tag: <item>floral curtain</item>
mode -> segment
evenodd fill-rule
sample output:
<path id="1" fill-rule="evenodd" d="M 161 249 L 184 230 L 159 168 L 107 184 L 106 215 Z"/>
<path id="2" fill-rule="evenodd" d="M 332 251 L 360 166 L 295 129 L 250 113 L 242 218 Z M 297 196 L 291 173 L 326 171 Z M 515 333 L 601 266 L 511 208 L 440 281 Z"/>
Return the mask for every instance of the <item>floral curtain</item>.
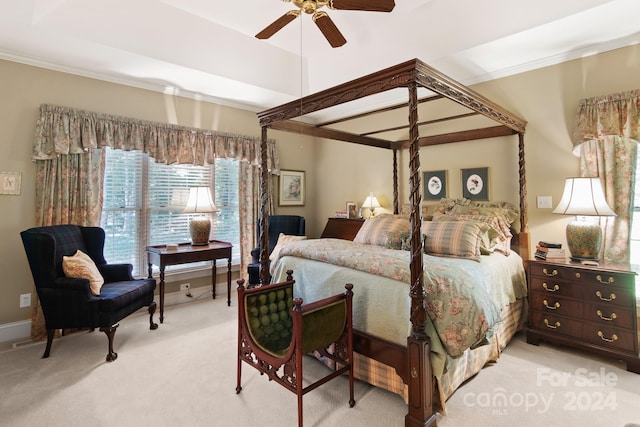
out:
<path id="1" fill-rule="evenodd" d="M 584 99 L 580 101 L 577 114 L 576 128 L 573 139 L 574 153 L 580 157 L 581 175 L 587 177 L 600 177 L 608 204 L 613 209 L 617 216 L 613 218 L 604 218 L 600 221 L 604 229 L 604 259 L 609 262 L 629 263 L 629 249 L 632 211 L 633 207 L 637 146 L 640 139 L 640 90 L 633 90 L 611 95 Z"/>
<path id="2" fill-rule="evenodd" d="M 118 149 L 143 151 L 158 162 L 169 164 L 177 163 L 198 165 L 213 164 L 216 158 L 231 158 L 241 161 L 240 184 L 240 196 L 244 206 L 256 206 L 259 195 L 253 184 L 261 165 L 261 138 L 252 137 L 104 114 L 61 106 L 42 104 L 36 127 L 32 158 L 37 164 L 36 197 L 36 221 L 40 226 L 67 223 L 96 226 L 100 225 L 102 206 L 102 192 L 104 169 L 104 153 L 102 148 L 107 146 Z M 255 242 L 256 209 L 241 209 L 240 237 L 243 271 L 247 271 L 245 261 Z M 271 174 L 279 174 L 279 169 L 275 141 L 269 140 L 267 144 L 267 166 Z M 44 328 L 41 310 L 36 302 L 34 309 L 31 335 L 36 338 Z"/>
<path id="3" fill-rule="evenodd" d="M 256 235 L 257 227 L 257 221 L 261 218 L 260 209 L 260 198 L 255 196 L 260 195 L 260 172 L 259 168 L 252 167 L 245 163 L 240 163 L 239 195 L 240 207 L 239 213 L 242 230 L 240 234 L 241 246 L 248 249 L 242 251 L 240 269 L 242 277 L 247 281 L 247 270 L 248 264 L 252 262 L 251 249 L 256 247 L 259 236 Z M 272 215 L 274 211 L 273 201 L 273 197 L 269 197 L 268 215 Z"/>

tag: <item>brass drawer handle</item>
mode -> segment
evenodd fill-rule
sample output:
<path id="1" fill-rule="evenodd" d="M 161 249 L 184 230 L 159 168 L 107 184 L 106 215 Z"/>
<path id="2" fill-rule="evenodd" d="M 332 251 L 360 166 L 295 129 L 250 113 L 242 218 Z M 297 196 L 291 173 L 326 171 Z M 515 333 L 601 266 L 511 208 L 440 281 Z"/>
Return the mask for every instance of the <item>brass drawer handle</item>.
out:
<path id="1" fill-rule="evenodd" d="M 613 284 L 615 280 L 613 276 L 612 278 L 611 276 L 606 280 L 608 281 L 603 281 L 601 275 L 597 275 L 596 278 L 600 283 L 605 284 Z"/>
<path id="2" fill-rule="evenodd" d="M 554 277 L 554 276 L 558 275 L 558 272 L 555 268 L 550 274 L 547 269 L 548 268 L 544 268 L 543 271 L 544 274 L 550 277 Z"/>
<path id="3" fill-rule="evenodd" d="M 544 323 L 548 328 L 552 329 L 556 329 L 559 328 L 561 324 L 560 323 L 559 321 L 556 321 L 554 325 L 550 324 L 547 318 L 544 319 Z"/>
<path id="4" fill-rule="evenodd" d="M 596 294 L 602 301 L 612 301 L 616 299 L 616 297 L 615 293 L 611 293 L 609 297 L 608 298 L 604 297 L 601 291 L 597 291 Z"/>
<path id="5" fill-rule="evenodd" d="M 605 338 L 603 332 L 599 330 L 597 333 L 597 334 L 602 340 L 606 342 L 611 342 L 609 343 L 616 341 L 618 338 L 619 337 L 615 334 L 613 334 L 611 338 Z"/>
<path id="6" fill-rule="evenodd" d="M 610 317 L 605 317 L 603 314 L 601 310 L 597 310 L 596 313 L 602 320 L 609 321 L 613 320 L 617 318 L 617 316 L 615 312 L 612 313 Z"/>
<path id="7" fill-rule="evenodd" d="M 544 301 L 543 299 L 543 303 L 546 308 L 551 310 L 555 310 L 559 308 L 560 308 L 560 304 L 561 303 L 557 302 L 552 306 L 549 306 L 548 304 L 548 300 L 545 299 Z"/>
<path id="8" fill-rule="evenodd" d="M 555 292 L 559 290 L 560 288 L 558 284 L 555 284 L 552 289 L 549 288 L 546 282 L 544 282 L 543 285 L 542 285 L 545 290 L 549 292 Z"/>

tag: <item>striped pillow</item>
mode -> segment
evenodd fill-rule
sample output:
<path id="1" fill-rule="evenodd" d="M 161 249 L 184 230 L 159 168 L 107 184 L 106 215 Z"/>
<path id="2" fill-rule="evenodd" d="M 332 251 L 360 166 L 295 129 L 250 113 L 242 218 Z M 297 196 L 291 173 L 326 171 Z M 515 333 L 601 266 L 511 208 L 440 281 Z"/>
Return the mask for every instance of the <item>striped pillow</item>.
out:
<path id="1" fill-rule="evenodd" d="M 422 233 L 424 237 L 424 253 L 432 255 L 471 259 L 476 261 L 480 260 L 482 242 L 487 239 L 487 234 L 490 228 L 488 225 L 475 222 L 453 221 L 422 221 Z"/>
<path id="2" fill-rule="evenodd" d="M 401 249 L 401 234 L 409 232 L 409 219 L 403 216 L 397 215 L 383 215 L 367 219 L 358 232 L 353 241 L 356 243 L 381 246 L 393 249 Z"/>
<path id="3" fill-rule="evenodd" d="M 497 215 L 493 216 L 479 215 L 453 215 L 453 220 L 460 221 L 475 221 L 488 224 L 497 235 L 491 235 L 490 238 L 491 245 L 488 247 L 489 251 L 495 251 L 508 256 L 510 255 L 510 245 L 512 237 L 512 234 L 510 230 L 508 220 L 502 216 Z"/>

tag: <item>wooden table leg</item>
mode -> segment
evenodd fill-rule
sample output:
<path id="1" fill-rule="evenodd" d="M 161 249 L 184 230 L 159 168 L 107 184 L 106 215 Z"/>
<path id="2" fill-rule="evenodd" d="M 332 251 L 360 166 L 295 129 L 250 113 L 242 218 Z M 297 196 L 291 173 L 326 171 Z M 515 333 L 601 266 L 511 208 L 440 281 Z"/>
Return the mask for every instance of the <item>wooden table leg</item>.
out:
<path id="1" fill-rule="evenodd" d="M 227 301 L 229 307 L 230 305 L 231 283 L 231 258 L 228 258 L 228 262 L 227 281 Z"/>
<path id="2" fill-rule="evenodd" d="M 216 261 L 217 260 L 213 259 L 212 264 L 212 291 L 213 299 L 217 298 L 216 297 L 216 278 L 217 274 Z"/>
<path id="3" fill-rule="evenodd" d="M 159 274 L 160 280 L 159 287 L 160 287 L 159 291 L 160 299 L 160 313 L 159 320 L 160 318 L 160 323 L 163 323 L 164 317 L 164 305 L 165 283 L 165 267 L 161 265 L 160 270 L 160 276 Z"/>

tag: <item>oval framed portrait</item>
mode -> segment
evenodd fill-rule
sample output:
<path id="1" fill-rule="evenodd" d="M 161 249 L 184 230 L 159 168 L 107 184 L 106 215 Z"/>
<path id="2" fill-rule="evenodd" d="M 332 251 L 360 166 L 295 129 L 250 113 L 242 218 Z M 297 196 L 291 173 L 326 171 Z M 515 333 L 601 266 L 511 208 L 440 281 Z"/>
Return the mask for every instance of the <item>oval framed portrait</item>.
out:
<path id="1" fill-rule="evenodd" d="M 424 200 L 438 200 L 447 197 L 447 170 L 441 170 L 439 171 L 431 171 L 423 172 L 423 194 Z"/>
<path id="2" fill-rule="evenodd" d="M 463 197 L 467 199 L 484 201 L 489 200 L 488 185 L 488 168 L 486 167 L 480 168 L 462 169 L 462 191 Z"/>

